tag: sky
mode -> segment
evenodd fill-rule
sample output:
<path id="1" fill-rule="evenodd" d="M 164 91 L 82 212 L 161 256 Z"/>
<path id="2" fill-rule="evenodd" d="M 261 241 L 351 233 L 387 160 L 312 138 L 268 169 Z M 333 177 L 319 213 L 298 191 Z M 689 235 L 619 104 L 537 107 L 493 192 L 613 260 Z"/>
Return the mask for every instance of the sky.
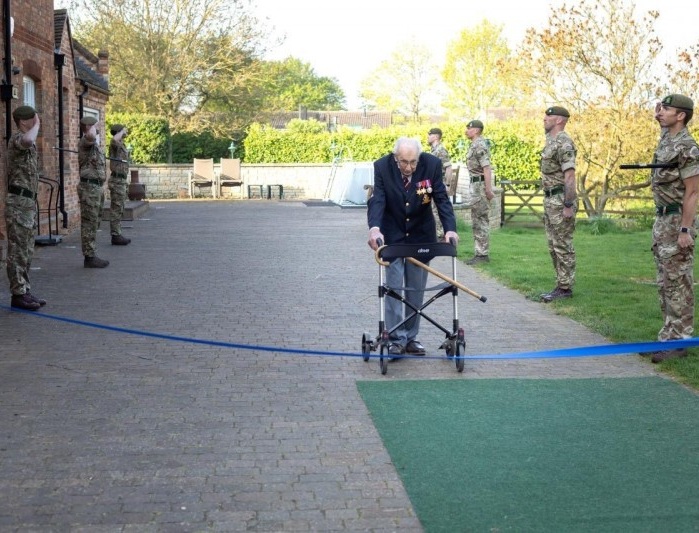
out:
<path id="1" fill-rule="evenodd" d="M 503 33 L 513 48 L 522 41 L 527 28 L 534 27 L 540 29 L 545 28 L 553 6 L 560 7 L 564 2 L 557 0 L 444 0 L 431 2 L 411 0 L 255 0 L 257 16 L 268 19 L 268 23 L 278 33 L 286 36 L 284 45 L 270 53 L 266 58 L 274 60 L 292 56 L 310 64 L 317 75 L 335 78 L 345 92 L 348 110 L 357 110 L 360 104 L 358 93 L 361 80 L 391 55 L 401 43 L 412 39 L 431 48 L 435 60 L 442 61 L 449 42 L 457 39 L 462 30 L 475 26 L 484 19 L 503 27 Z M 699 43 L 699 1 L 677 0 L 673 2 L 662 2 L 658 0 L 635 0 L 636 19 L 640 19 L 642 14 L 652 9 L 661 13 L 654 27 L 665 48 L 665 53 Z"/>

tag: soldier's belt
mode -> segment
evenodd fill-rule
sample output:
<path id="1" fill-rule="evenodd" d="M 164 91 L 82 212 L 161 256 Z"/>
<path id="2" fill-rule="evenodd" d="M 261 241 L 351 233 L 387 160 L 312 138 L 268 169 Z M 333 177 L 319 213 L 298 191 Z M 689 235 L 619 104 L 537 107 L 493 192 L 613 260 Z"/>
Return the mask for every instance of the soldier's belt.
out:
<path id="1" fill-rule="evenodd" d="M 98 179 L 84 178 L 80 178 L 80 182 L 83 183 L 88 183 L 98 185 L 102 185 L 101 181 Z"/>
<path id="2" fill-rule="evenodd" d="M 28 198 L 34 200 L 36 197 L 36 193 L 28 189 L 21 187 L 13 185 L 8 185 L 8 191 L 9 193 Z"/>
<path id="3" fill-rule="evenodd" d="M 478 175 L 471 177 L 471 183 L 475 183 L 482 182 L 486 179 L 485 178 L 483 175 L 478 176 Z"/>
<path id="4" fill-rule="evenodd" d="M 560 186 L 556 186 L 549 189 L 548 190 L 544 189 L 544 193 L 545 197 L 550 197 L 555 195 L 564 193 L 566 191 L 565 190 L 564 186 L 558 185 Z"/>
<path id="5" fill-rule="evenodd" d="M 116 172 L 112 172 L 111 174 L 113 178 L 114 177 L 126 179 L 127 177 L 128 176 L 124 173 Z"/>
<path id="6" fill-rule="evenodd" d="M 656 216 L 662 216 L 681 213 L 682 206 L 679 204 L 671 204 L 666 206 L 660 206 L 656 205 Z"/>

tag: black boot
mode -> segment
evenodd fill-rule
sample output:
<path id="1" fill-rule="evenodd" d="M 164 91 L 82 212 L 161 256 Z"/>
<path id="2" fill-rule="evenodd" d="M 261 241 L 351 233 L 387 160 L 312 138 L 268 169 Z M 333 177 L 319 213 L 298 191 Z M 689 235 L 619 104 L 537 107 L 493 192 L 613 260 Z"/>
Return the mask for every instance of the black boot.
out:
<path id="1" fill-rule="evenodd" d="M 23 294 L 21 295 L 12 295 L 11 302 L 11 307 L 16 308 L 32 311 L 36 311 L 40 308 L 40 304 L 32 299 L 29 294 Z"/>
<path id="2" fill-rule="evenodd" d="M 109 261 L 101 259 L 95 256 L 91 257 L 86 256 L 84 260 L 84 268 L 104 268 L 109 265 Z"/>
<path id="3" fill-rule="evenodd" d="M 121 235 L 112 235 L 111 238 L 111 244 L 114 245 L 128 245 L 131 241 L 131 239 L 126 238 Z"/>

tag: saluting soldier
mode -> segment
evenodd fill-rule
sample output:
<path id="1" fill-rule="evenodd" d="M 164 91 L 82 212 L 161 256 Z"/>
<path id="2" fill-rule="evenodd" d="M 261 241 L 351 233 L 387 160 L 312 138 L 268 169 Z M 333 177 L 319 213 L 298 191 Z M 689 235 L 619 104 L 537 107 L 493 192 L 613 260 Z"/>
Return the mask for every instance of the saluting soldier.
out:
<path id="1" fill-rule="evenodd" d="M 128 130 L 124 125 L 118 124 L 113 124 L 110 129 L 112 136 L 109 147 L 110 165 L 110 176 L 108 186 L 110 193 L 110 223 L 111 245 L 128 245 L 131 241 L 131 239 L 123 237 L 121 230 L 121 220 L 123 215 L 127 194 L 127 185 L 128 163 L 129 153 L 124 143 L 124 140 L 128 134 Z"/>
<path id="2" fill-rule="evenodd" d="M 492 186 L 492 176 L 489 145 L 487 140 L 482 137 L 484 126 L 480 120 L 472 120 L 467 124 L 466 135 L 471 141 L 467 155 L 467 166 L 470 178 L 472 190 L 472 195 L 475 199 L 471 207 L 471 214 L 475 256 L 466 262 L 470 265 L 489 261 L 489 240 L 490 224 L 489 220 L 490 202 L 494 197 Z"/>
<path id="3" fill-rule="evenodd" d="M 544 198 L 544 220 L 548 246 L 556 275 L 556 286 L 552 291 L 541 295 L 541 300 L 546 303 L 559 299 L 572 297 L 575 278 L 576 256 L 573 241 L 577 203 L 575 168 L 576 160 L 576 150 L 573 140 L 564 130 L 570 116 L 568 110 L 560 106 L 552 106 L 545 111 L 544 122 L 546 141 L 541 157 L 540 168 Z"/>
<path id="4" fill-rule="evenodd" d="M 34 250 L 34 231 L 36 227 L 36 200 L 39 178 L 39 165 L 36 141 L 40 127 L 40 118 L 32 106 L 19 106 L 12 115 L 18 131 L 10 137 L 7 148 L 8 168 L 8 191 L 5 210 L 8 243 L 7 272 L 11 294 L 11 307 L 34 311 L 45 305 L 46 301 L 31 294 L 30 289 L 29 272 Z"/>
<path id="5" fill-rule="evenodd" d="M 80 176 L 80 182 L 78 186 L 78 193 L 81 215 L 81 242 L 85 268 L 106 268 L 110 262 L 96 256 L 96 236 L 101 220 L 104 201 L 104 192 L 103 187 L 106 177 L 106 162 L 104 154 L 99 145 L 99 137 L 96 128 L 97 119 L 88 115 L 81 120 L 81 126 L 82 136 L 78 145 L 78 152 Z"/>
<path id="6" fill-rule="evenodd" d="M 699 192 L 699 147 L 688 131 L 687 126 L 693 115 L 693 102 L 689 97 L 679 94 L 672 94 L 665 97 L 655 115 L 663 131 L 654 155 L 654 162 L 665 167 L 653 169 L 651 183 L 656 209 L 656 217 L 653 228 L 653 241 L 652 248 L 657 269 L 657 281 L 660 305 L 664 321 L 658 335 L 659 342 L 693 337 L 694 320 L 694 287 L 693 274 L 696 230 L 695 222 Z M 657 363 L 668 359 L 687 356 L 687 349 L 661 350 L 652 354 L 652 362 Z"/>

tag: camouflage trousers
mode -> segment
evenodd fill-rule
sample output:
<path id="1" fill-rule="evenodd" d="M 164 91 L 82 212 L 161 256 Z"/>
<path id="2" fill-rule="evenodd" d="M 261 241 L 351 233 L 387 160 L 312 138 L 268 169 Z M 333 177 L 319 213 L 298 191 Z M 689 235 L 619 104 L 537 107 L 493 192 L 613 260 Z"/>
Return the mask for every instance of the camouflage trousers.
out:
<path id="1" fill-rule="evenodd" d="M 81 182 L 78 186 L 78 195 L 80 204 L 81 218 L 81 242 L 83 255 L 86 257 L 94 257 L 96 253 L 96 236 L 101 220 L 104 201 L 104 192 L 102 186 L 93 183 Z"/>
<path id="2" fill-rule="evenodd" d="M 12 295 L 22 295 L 30 290 L 29 271 L 34 252 L 36 220 L 36 207 L 33 199 L 8 194 L 5 212 L 8 247 L 6 269 Z"/>
<path id="3" fill-rule="evenodd" d="M 434 201 L 432 201 L 431 204 L 434 217 L 435 221 L 437 236 L 438 241 L 442 241 L 444 234 L 444 230 L 439 217 L 438 210 Z"/>
<path id="4" fill-rule="evenodd" d="M 489 240 L 490 226 L 489 219 L 490 203 L 485 194 L 485 185 L 481 182 L 472 184 L 472 195 L 474 199 L 471 208 L 472 229 L 473 233 L 475 255 L 480 256 L 489 256 Z"/>
<path id="5" fill-rule="evenodd" d="M 653 241 L 652 250 L 656 263 L 659 300 L 664 322 L 658 334 L 658 340 L 662 341 L 676 339 L 689 338 L 693 336 L 694 317 L 694 291 L 693 284 L 694 254 L 694 244 L 686 248 L 680 248 L 677 242 L 681 220 L 681 214 L 675 214 L 656 218 L 653 228 Z M 696 231 L 692 228 L 692 236 L 696 238 Z"/>
<path id="6" fill-rule="evenodd" d="M 564 289 L 572 289 L 575 281 L 576 257 L 573 242 L 573 237 L 575 229 L 575 216 L 569 218 L 563 217 L 563 195 L 559 194 L 544 199 L 544 220 L 549 252 L 551 256 L 556 276 L 557 287 Z M 577 214 L 577 204 L 572 208 Z"/>
<path id="7" fill-rule="evenodd" d="M 108 187 L 110 194 L 110 232 L 112 236 L 121 235 L 121 221 L 123 216 L 124 208 L 127 196 L 127 184 L 125 175 L 112 172 L 109 180 Z"/>

